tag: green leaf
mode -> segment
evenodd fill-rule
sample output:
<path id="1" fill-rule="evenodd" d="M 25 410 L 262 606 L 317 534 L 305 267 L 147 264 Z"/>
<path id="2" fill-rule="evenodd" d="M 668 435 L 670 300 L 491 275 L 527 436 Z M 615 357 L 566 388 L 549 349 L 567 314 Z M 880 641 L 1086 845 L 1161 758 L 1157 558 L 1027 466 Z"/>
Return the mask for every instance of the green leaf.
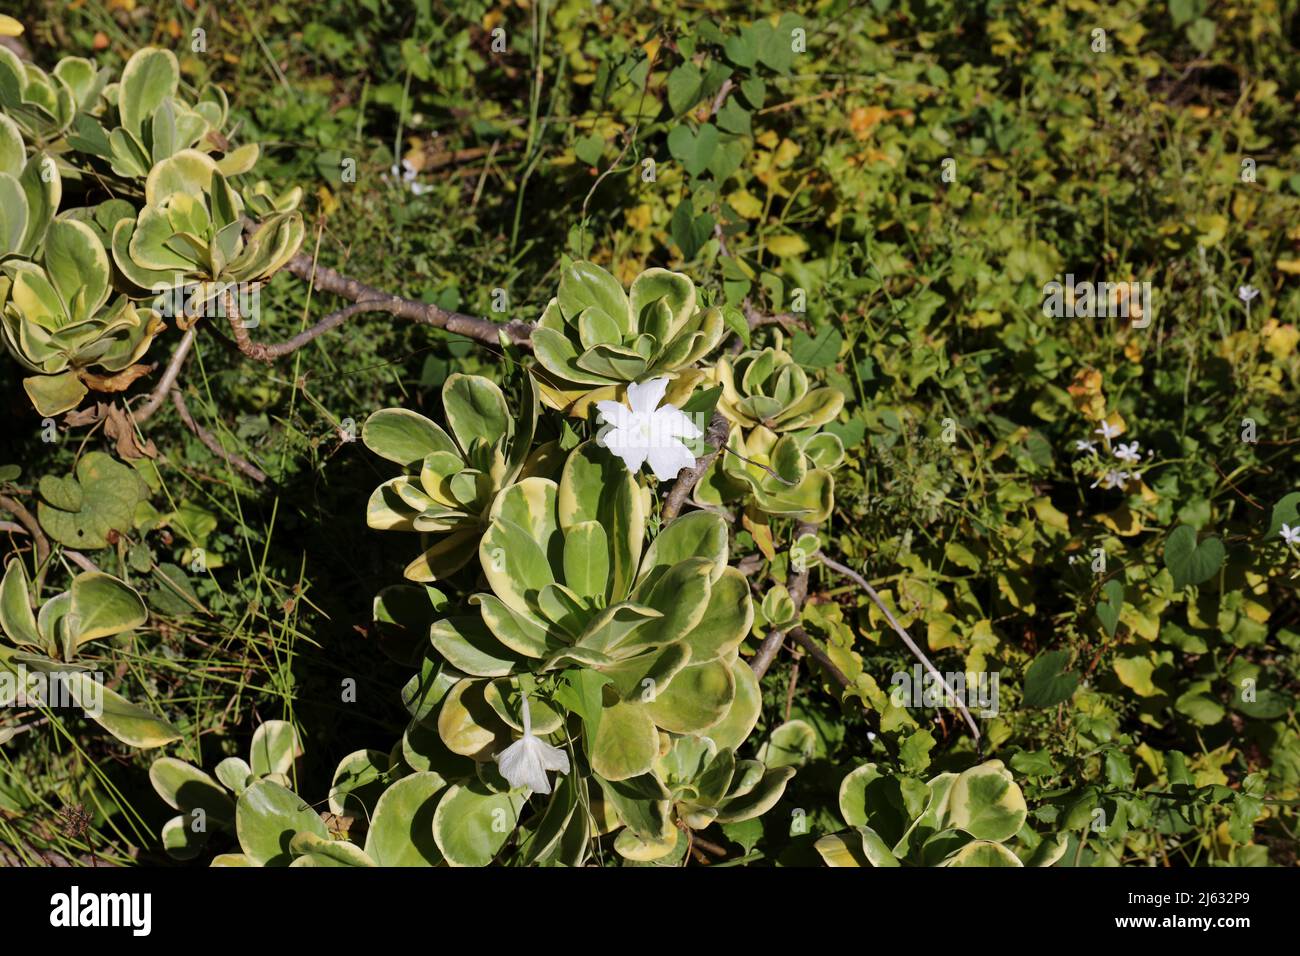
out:
<path id="1" fill-rule="evenodd" d="M 591 749 L 591 765 L 593 770 L 606 780 L 617 781 L 629 779 L 648 772 L 651 768 L 658 751 L 658 731 L 645 706 L 638 702 L 619 702 L 603 709 Z"/>
<path id="2" fill-rule="evenodd" d="M 71 636 L 76 646 L 100 638 L 115 635 L 142 625 L 147 621 L 148 615 L 144 602 L 136 591 L 118 579 L 100 572 L 87 572 L 78 575 L 72 582 L 69 624 L 73 631 Z"/>
<path id="3" fill-rule="evenodd" d="M 1124 588 L 1121 582 L 1112 579 L 1103 586 L 1096 608 L 1096 613 L 1104 628 L 1108 637 L 1113 637 L 1118 626 L 1120 614 L 1124 601 Z"/>
<path id="4" fill-rule="evenodd" d="M 6 566 L 3 578 L 0 582 L 0 626 L 11 642 L 17 645 L 24 645 L 53 651 L 44 642 L 37 627 L 36 617 L 31 604 L 28 578 L 21 558 L 13 558 Z"/>
<path id="5" fill-rule="evenodd" d="M 133 469 L 117 461 L 104 452 L 92 451 L 85 454 L 76 465 L 76 492 L 66 486 L 69 479 L 62 479 L 63 485 L 44 477 L 39 486 L 38 519 L 49 535 L 61 544 L 78 549 L 97 549 L 107 546 L 110 531 L 129 532 L 132 527 L 136 507 L 142 496 L 142 482 Z"/>
<path id="6" fill-rule="evenodd" d="M 833 365 L 837 360 L 842 344 L 842 337 L 839 331 L 833 327 L 827 326 L 820 330 L 815 338 L 800 330 L 796 332 L 791 342 L 790 353 L 795 362 L 809 369 L 824 368 Z"/>
<path id="7" fill-rule="evenodd" d="M 166 803 L 183 814 L 182 819 L 187 826 L 192 822 L 191 810 L 201 809 L 212 822 L 227 826 L 233 825 L 235 820 L 235 803 L 223 787 L 205 772 L 183 761 L 169 757 L 163 757 L 154 761 L 149 770 L 149 778 L 155 790 Z"/>
<path id="8" fill-rule="evenodd" d="M 992 760 L 962 772 L 952 785 L 947 804 L 946 825 L 963 830 L 980 840 L 1000 841 L 1010 839 L 1023 825 L 1028 814 L 1022 791 L 1000 761 Z"/>
<path id="9" fill-rule="evenodd" d="M 254 733 L 250 747 L 250 763 L 253 774 L 258 778 L 274 774 L 288 775 L 291 771 L 295 760 L 302 755 L 302 747 L 296 730 L 290 722 L 279 720 L 268 720 L 261 724 Z"/>
<path id="10" fill-rule="evenodd" d="M 592 133 L 577 140 L 574 145 L 575 154 L 578 159 L 590 166 L 598 166 L 602 157 L 607 141 L 597 133 Z"/>
<path id="11" fill-rule="evenodd" d="M 1026 670 L 1024 681 L 1024 702 L 1026 706 L 1040 708 L 1052 707 L 1071 698 L 1078 685 L 1078 677 L 1075 673 L 1065 671 L 1071 657 L 1068 651 L 1047 651 L 1039 654 Z"/>
<path id="12" fill-rule="evenodd" d="M 447 452 L 459 457 L 460 453 L 455 444 L 442 428 L 422 415 L 402 408 L 379 409 L 368 417 L 362 428 L 362 439 L 367 448 L 379 456 L 407 467 L 414 465 L 435 452 Z"/>
<path id="13" fill-rule="evenodd" d="M 442 390 L 444 408 L 448 423 L 462 451 L 468 453 L 475 440 L 481 438 L 489 445 L 494 444 L 514 426 L 502 390 L 488 378 L 454 373 L 447 378 Z"/>
<path id="14" fill-rule="evenodd" d="M 127 62 L 123 69 L 118 97 L 119 111 L 123 126 L 143 139 L 143 121 L 166 99 L 175 96 L 179 81 L 179 66 L 176 56 L 169 50 L 147 47 L 137 51 Z"/>
<path id="15" fill-rule="evenodd" d="M 1195 529 L 1188 525 L 1180 525 L 1167 539 L 1164 550 L 1164 563 L 1172 575 L 1175 588 L 1181 589 L 1203 583 L 1213 577 L 1222 566 L 1225 554 L 1222 542 L 1216 537 L 1208 537 L 1198 543 Z"/>
<path id="16" fill-rule="evenodd" d="M 465 785 L 453 785 L 443 794 L 434 812 L 432 828 L 436 845 L 451 866 L 485 866 L 491 863 L 516 827 L 526 798 L 518 792 L 493 793 L 477 780 Z"/>
<path id="17" fill-rule="evenodd" d="M 434 866 L 443 861 L 443 855 L 434 836 L 434 817 L 440 796 L 446 791 L 447 784 L 441 775 L 433 772 L 417 772 L 399 780 L 384 791 L 375 807 L 365 842 L 365 851 L 379 866 Z"/>
<path id="18" fill-rule="evenodd" d="M 259 780 L 251 785 L 238 799 L 236 807 L 236 831 L 243 853 L 258 865 L 286 866 L 291 860 L 290 843 L 296 833 L 305 832 L 326 839 L 330 836 L 319 815 L 298 795 L 281 785 L 270 780 Z"/>
<path id="19" fill-rule="evenodd" d="M 153 748 L 180 739 L 181 733 L 167 721 L 132 703 L 95 680 L 89 673 L 83 672 L 63 673 L 63 680 L 71 696 L 86 713 L 117 739 L 131 746 L 142 748 Z"/>
<path id="20" fill-rule="evenodd" d="M 693 62 L 688 61 L 679 65 L 670 72 L 667 81 L 667 93 L 669 106 L 674 116 L 679 116 L 700 100 L 702 75 L 699 69 Z"/>

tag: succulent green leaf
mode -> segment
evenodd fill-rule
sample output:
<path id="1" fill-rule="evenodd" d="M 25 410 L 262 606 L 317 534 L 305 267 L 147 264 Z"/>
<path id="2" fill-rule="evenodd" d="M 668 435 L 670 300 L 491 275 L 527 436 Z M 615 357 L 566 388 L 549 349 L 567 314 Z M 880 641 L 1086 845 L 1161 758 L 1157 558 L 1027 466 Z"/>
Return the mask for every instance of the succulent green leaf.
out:
<path id="1" fill-rule="evenodd" d="M 451 786 L 438 802 L 433 818 L 433 832 L 436 845 L 450 866 L 485 866 L 491 863 L 515 828 L 526 797 L 517 792 L 493 793 L 477 780 L 468 784 Z"/>
<path id="2" fill-rule="evenodd" d="M 235 819 L 235 803 L 223 787 L 207 773 L 179 759 L 163 756 L 154 761 L 149 770 L 149 778 L 155 790 L 169 806 L 183 813 L 182 820 L 187 824 L 191 823 L 190 812 L 196 809 L 203 810 L 208 820 L 223 826 L 233 826 Z"/>
<path id="3" fill-rule="evenodd" d="M 299 795 L 271 780 L 258 780 L 246 789 L 236 803 L 236 831 L 243 853 L 257 865 L 286 865 L 292 860 L 290 844 L 294 836 L 301 831 L 328 840 L 329 834 L 319 815 Z"/>
<path id="4" fill-rule="evenodd" d="M 374 809 L 365 843 L 365 851 L 378 865 L 402 867 L 435 866 L 443 861 L 443 854 L 434 836 L 434 818 L 439 799 L 447 789 L 447 783 L 440 774 L 432 772 L 416 772 L 400 779 L 385 790 Z"/>
<path id="5" fill-rule="evenodd" d="M 179 739 L 182 735 L 174 726 L 94 680 L 87 672 L 70 672 L 62 676 L 70 695 L 89 716 L 120 741 L 137 748 L 154 748 Z"/>
<path id="6" fill-rule="evenodd" d="M 991 760 L 962 772 L 954 782 L 947 802 L 946 825 L 966 831 L 979 840 L 1000 841 L 1010 839 L 1023 825 L 1027 816 L 1027 809 L 1022 792 L 1010 773 L 999 760 Z"/>
<path id="7" fill-rule="evenodd" d="M 255 730 L 250 747 L 250 763 L 253 774 L 258 778 L 273 774 L 287 775 L 291 772 L 294 762 L 303 752 L 297 731 L 290 722 L 279 720 L 267 720 Z"/>
<path id="8" fill-rule="evenodd" d="M 72 638 L 76 646 L 96 639 L 115 635 L 142 625 L 148 620 L 148 614 L 143 600 L 135 590 L 118 579 L 100 572 L 85 572 L 74 578 L 71 588 L 71 608 L 69 622 L 74 631 Z"/>
<path id="9" fill-rule="evenodd" d="M 137 51 L 127 62 L 123 69 L 118 95 L 118 107 L 123 127 L 142 137 L 144 122 L 164 100 L 175 96 L 179 83 L 179 66 L 176 56 L 169 50 L 147 47 Z"/>
<path id="10" fill-rule="evenodd" d="M 443 385 L 442 394 L 444 408 L 448 423 L 462 451 L 467 452 L 476 439 L 482 439 L 490 445 L 508 434 L 512 427 L 511 416 L 501 389 L 492 381 L 484 377 L 452 373 Z"/>
<path id="11" fill-rule="evenodd" d="M 0 582 L 0 627 L 14 645 L 41 648 L 52 651 L 52 647 L 46 647 L 37 627 L 36 617 L 31 604 L 28 578 L 21 558 L 13 558 L 6 566 L 3 578 Z"/>
<path id="12" fill-rule="evenodd" d="M 381 457 L 409 468 L 435 452 L 447 452 L 459 458 L 460 453 L 455 444 L 443 429 L 423 415 L 401 408 L 385 408 L 372 413 L 362 426 L 362 439 L 367 448 Z"/>
<path id="13" fill-rule="evenodd" d="M 590 756 L 592 769 L 604 779 L 610 781 L 626 780 L 647 773 L 651 768 L 658 751 L 658 732 L 646 706 L 638 702 L 621 701 L 603 709 Z"/>

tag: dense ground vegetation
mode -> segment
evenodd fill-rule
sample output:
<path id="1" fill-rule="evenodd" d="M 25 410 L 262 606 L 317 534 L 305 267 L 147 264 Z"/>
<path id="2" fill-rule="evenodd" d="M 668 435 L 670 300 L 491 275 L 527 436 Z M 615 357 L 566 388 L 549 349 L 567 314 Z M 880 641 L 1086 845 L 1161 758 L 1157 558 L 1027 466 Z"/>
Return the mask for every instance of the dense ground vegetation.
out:
<path id="1" fill-rule="evenodd" d="M 658 863 L 796 865 L 879 857 L 841 835 L 864 826 L 906 863 L 936 862 L 906 837 L 939 776 L 1002 761 L 1028 806 L 1016 853 L 1028 863 L 1044 844 L 1057 865 L 1295 865 L 1300 774 L 1300 354 L 1300 10 L 1291 2 L 828 2 L 799 5 L 543 2 L 237 4 L 64 0 L 12 8 L 33 61 L 47 69 L 69 54 L 118 69 L 143 46 L 174 50 L 187 87 L 220 84 L 229 98 L 231 140 L 262 144 L 257 173 L 275 195 L 302 186 L 303 253 L 375 288 L 500 323 L 538 321 L 572 261 L 594 261 L 626 288 L 648 268 L 681 271 L 727 318 L 720 349 L 737 368 L 768 346 L 844 403 L 822 430 L 843 444 L 831 513 L 813 529 L 762 504 L 782 491 L 759 472 L 731 535 L 732 555 L 747 555 L 756 619 L 739 658 L 777 649 L 763 673 L 761 717 L 741 756 L 797 771 L 763 815 L 709 826 Z M 130 749 L 72 710 L 6 709 L 0 716 L 0 856 L 12 863 L 167 863 L 161 829 L 173 814 L 149 782 L 159 752 L 207 769 L 249 750 L 266 721 L 292 723 L 305 753 L 274 770 L 332 820 L 366 814 L 336 794 L 340 759 L 399 741 L 412 716 L 401 693 L 421 652 L 392 637 L 378 593 L 401 580 L 413 539 L 367 528 L 367 500 L 396 471 L 360 439 L 374 411 L 398 405 L 442 422 L 449 376 L 485 375 L 520 404 L 528 349 L 475 340 L 388 314 L 362 314 L 269 364 L 200 329 L 179 381 L 184 400 L 123 435 L 110 420 L 52 427 L 32 407 L 20 367 L 3 356 L 0 494 L 30 507 L 96 453 L 129 457 L 141 484 L 129 530 L 76 550 L 53 527 L 47 594 L 67 590 L 88 562 L 129 582 L 147 602 L 149 623 L 83 649 L 124 695 L 170 721 L 180 736 L 162 751 Z M 864 589 L 832 563 L 861 573 L 941 672 L 998 676 L 976 740 L 959 711 L 899 696 L 917 661 Z M 257 341 L 285 341 L 346 301 L 279 270 L 261 290 Z M 1049 283 L 1149 283 L 1150 296 L 1122 315 L 1046 314 Z M 0 545 L 35 567 L 33 536 L 8 520 Z M 157 378 L 181 332 L 172 327 L 150 346 Z M 585 436 L 551 424 L 566 452 Z M 201 863 L 234 844 L 220 833 Z"/>

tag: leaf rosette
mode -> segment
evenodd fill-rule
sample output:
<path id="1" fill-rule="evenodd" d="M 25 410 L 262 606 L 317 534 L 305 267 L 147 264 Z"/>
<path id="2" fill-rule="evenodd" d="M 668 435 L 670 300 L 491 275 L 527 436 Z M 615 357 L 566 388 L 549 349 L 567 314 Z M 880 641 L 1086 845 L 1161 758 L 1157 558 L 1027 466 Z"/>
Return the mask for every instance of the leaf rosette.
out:
<path id="1" fill-rule="evenodd" d="M 518 477 L 525 466 L 535 430 L 538 408 L 532 376 L 524 375 L 524 410 L 518 419 L 512 417 L 501 389 L 487 378 L 456 373 L 448 377 L 442 389 L 443 408 L 449 432 L 423 415 L 401 408 L 386 408 L 373 413 L 362 427 L 362 440 L 372 452 L 403 467 L 407 473 L 383 483 L 373 492 L 367 507 L 367 523 L 372 529 L 419 532 L 434 540 L 405 570 L 406 578 L 419 582 L 441 580 L 460 570 L 475 557 L 477 542 L 490 522 L 489 512 L 499 492 Z"/>
<path id="2" fill-rule="evenodd" d="M 667 400 L 678 407 L 704 375 L 692 367 L 714 349 L 721 339 L 725 328 L 721 308 L 699 308 L 694 284 L 687 275 L 657 268 L 640 273 L 626 293 L 617 279 L 595 264 L 579 260 L 564 270 L 556 297 L 549 302 L 531 335 L 538 366 L 543 401 L 550 407 L 581 418 L 596 401 L 621 399 L 625 385 L 657 377 L 673 378 Z"/>

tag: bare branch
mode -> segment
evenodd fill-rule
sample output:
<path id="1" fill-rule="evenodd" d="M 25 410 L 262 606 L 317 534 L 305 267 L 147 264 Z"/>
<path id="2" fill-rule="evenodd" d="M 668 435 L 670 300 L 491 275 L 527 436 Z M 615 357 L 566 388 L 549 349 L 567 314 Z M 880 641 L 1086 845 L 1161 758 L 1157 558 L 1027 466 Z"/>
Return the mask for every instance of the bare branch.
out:
<path id="1" fill-rule="evenodd" d="M 743 305 L 743 311 L 747 322 L 751 329 L 773 324 L 780 325 L 785 331 L 790 332 L 797 330 L 808 331 L 808 325 L 804 320 L 793 314 L 787 313 L 768 315 L 761 313 L 746 299 Z"/>
<path id="2" fill-rule="evenodd" d="M 944 676 L 937 670 L 924 653 L 897 621 L 892 612 L 868 581 L 859 573 L 819 552 L 818 559 L 828 568 L 850 578 L 862 588 L 882 612 L 895 632 L 930 674 L 940 682 L 949 697 L 961 712 L 972 733 L 977 746 L 980 746 L 981 736 L 978 726 L 964 703 L 949 684 Z"/>
<path id="3" fill-rule="evenodd" d="M 311 256 L 301 253 L 292 258 L 286 267 L 287 271 L 308 282 L 315 288 L 335 294 L 359 304 L 367 303 L 371 309 L 356 311 L 384 311 L 399 317 L 440 328 L 492 345 L 499 345 L 503 333 L 511 344 L 524 348 L 530 348 L 531 324 L 520 321 L 497 323 L 487 319 L 445 310 L 435 305 L 392 295 L 316 263 Z M 304 338 L 302 334 L 282 346 L 258 346 L 262 350 L 273 349 L 272 358 L 286 354 L 327 330 L 323 328 Z M 340 316 L 337 312 L 323 321 L 332 323 L 327 328 L 333 328 L 352 315 Z M 303 339 L 300 345 L 290 345 L 298 339 Z"/>
<path id="4" fill-rule="evenodd" d="M 850 680 L 834 663 L 827 654 L 806 632 L 801 625 L 789 631 L 789 637 L 806 650 L 841 688 L 848 688 L 851 684 Z"/>
<path id="5" fill-rule="evenodd" d="M 196 330 L 192 327 L 183 334 L 162 376 L 151 393 L 149 399 L 138 409 L 131 412 L 136 424 L 143 424 L 159 409 L 174 386 L 183 365 L 193 345 Z"/>
<path id="6" fill-rule="evenodd" d="M 194 420 L 178 388 L 172 390 L 171 397 L 174 405 L 184 424 L 217 456 L 258 483 L 266 483 L 267 475 L 238 454 L 225 450 L 218 439 Z"/>
<path id="7" fill-rule="evenodd" d="M 698 458 L 694 466 L 681 471 L 665 500 L 661 512 L 661 521 L 665 524 L 677 517 L 691 492 L 704 473 L 717 457 L 725 442 L 730 429 L 730 423 L 721 413 L 715 411 L 704 436 L 707 443 L 713 450 Z"/>

